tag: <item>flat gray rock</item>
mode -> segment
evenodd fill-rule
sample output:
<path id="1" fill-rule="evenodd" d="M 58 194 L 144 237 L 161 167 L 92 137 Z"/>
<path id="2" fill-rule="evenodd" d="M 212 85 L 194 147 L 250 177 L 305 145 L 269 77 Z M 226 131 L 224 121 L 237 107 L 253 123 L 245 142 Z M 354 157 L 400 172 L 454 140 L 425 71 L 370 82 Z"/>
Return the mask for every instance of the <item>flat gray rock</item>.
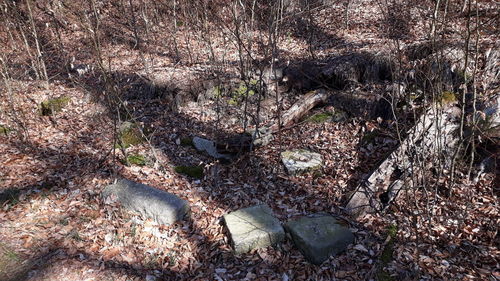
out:
<path id="1" fill-rule="evenodd" d="M 301 149 L 296 150 L 289 150 L 281 152 L 281 157 L 282 161 L 286 168 L 289 174 L 298 174 L 315 170 L 321 169 L 323 162 L 323 158 L 321 154 L 315 153 L 307 150 Z"/>
<path id="2" fill-rule="evenodd" d="M 265 247 L 279 243 L 284 240 L 285 234 L 280 222 L 273 214 L 271 209 L 266 205 L 258 205 L 251 207 L 238 210 L 225 215 L 224 216 L 224 220 L 229 231 L 236 254 L 246 253 L 254 249 Z"/>
<path id="3" fill-rule="evenodd" d="M 325 215 L 315 217 L 304 217 L 297 220 L 290 221 L 285 224 L 286 231 L 289 232 L 295 245 L 301 252 L 305 256 L 307 260 L 314 264 L 320 264 L 326 260 L 332 255 L 338 254 L 346 249 L 348 245 L 354 241 L 354 236 L 349 229 L 339 224 L 338 223 L 335 218 Z"/>
<path id="4" fill-rule="evenodd" d="M 198 137 L 194 137 L 192 141 L 194 146 L 198 151 L 205 152 L 209 155 L 213 157 L 218 159 L 222 159 L 231 160 L 231 156 L 227 154 L 222 154 L 217 151 L 216 145 L 213 141 Z"/>
<path id="5" fill-rule="evenodd" d="M 190 207 L 186 201 L 173 194 L 157 189 L 153 187 L 125 179 L 121 179 L 115 184 L 109 185 L 103 189 L 103 195 L 106 200 L 118 201 L 124 207 L 129 210 L 137 212 L 143 216 L 152 219 L 158 223 L 168 225 L 183 219 L 189 215 Z"/>

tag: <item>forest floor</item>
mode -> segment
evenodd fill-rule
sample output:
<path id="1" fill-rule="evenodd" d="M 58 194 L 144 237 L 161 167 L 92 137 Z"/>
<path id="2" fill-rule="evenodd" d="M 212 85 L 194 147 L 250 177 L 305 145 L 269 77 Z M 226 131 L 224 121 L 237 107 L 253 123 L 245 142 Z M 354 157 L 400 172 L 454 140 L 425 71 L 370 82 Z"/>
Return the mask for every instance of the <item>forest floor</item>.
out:
<path id="1" fill-rule="evenodd" d="M 196 136 L 213 138 L 242 132 L 241 125 L 220 120 L 207 108 L 214 105 L 190 103 L 176 111 L 169 110 L 164 99 L 138 99 L 126 101 L 134 119 L 152 129 L 150 141 L 127 148 L 128 154 L 145 156 L 146 165 L 124 165 L 122 152 L 113 148 L 115 127 L 108 108 L 100 101 L 92 83 L 53 79 L 48 86 L 36 81 L 11 81 L 13 100 L 2 102 L 2 106 L 13 106 L 25 127 L 23 141 L 15 131 L 0 135 L 0 254 L 0 280 L 318 280 L 494 280 L 500 278 L 498 239 L 498 175 L 488 174 L 475 182 L 459 176 L 457 186 L 449 196 L 444 192 L 435 192 L 432 215 L 410 216 L 412 211 L 427 209 L 426 189 L 404 194 L 387 212 L 353 219 L 344 212 L 347 197 L 359 183 L 398 143 L 392 132 L 378 135 L 366 143 L 363 138 L 364 129 L 369 127 L 384 131 L 375 120 L 369 122 L 355 115 L 341 122 L 312 123 L 304 122 L 282 132 L 269 144 L 244 154 L 229 164 L 222 164 L 190 147 L 179 144 L 179 139 Z M 319 266 L 309 264 L 289 240 L 278 247 L 265 248 L 235 256 L 221 218 L 225 213 L 261 203 L 268 204 L 280 221 L 314 213 L 329 213 L 344 221 L 355 234 L 356 239 L 346 252 L 334 256 Z M 285 59 L 298 61 L 308 56 L 312 46 L 317 59 L 345 53 L 388 51 L 386 46 L 394 44 L 394 40 L 383 35 L 378 27 L 385 22 L 375 1 L 355 1 L 351 10 L 349 29 L 338 29 L 343 23 L 343 9 L 335 8 L 320 10 L 314 14 L 319 32 L 312 45 L 300 34 L 285 35 L 280 48 Z M 115 205 L 104 204 L 100 191 L 117 176 L 132 179 L 175 194 L 189 202 L 192 213 L 190 219 L 170 226 L 159 225 L 129 213 Z M 324 156 L 323 174 L 287 175 L 279 157 L 281 151 L 296 148 L 307 148 Z M 112 57 L 113 69 L 131 75 L 141 70 L 141 55 L 127 44 L 105 45 L 105 53 Z M 203 63 L 180 63 L 163 54 L 159 48 L 147 54 L 156 67 L 170 68 L 181 74 L 187 70 L 203 67 Z M 407 24 L 402 44 L 410 44 L 425 38 L 428 21 L 416 16 Z M 68 95 L 72 100 L 62 111 L 50 116 L 39 115 L 39 104 L 48 98 Z M 180 165 L 202 165 L 205 177 L 196 179 L 175 173 L 174 167 Z M 227 51 L 222 39 L 215 38 L 215 53 Z M 78 44 L 70 38 L 79 32 L 72 29 L 65 34 L 68 46 Z M 0 123 L 16 128 L 6 115 L 0 115 Z M 291 95 L 284 98 L 285 108 L 299 97 Z M 206 54 L 203 48 L 194 48 L 196 57 L 203 58 Z M 179 45 L 186 44 L 186 34 L 179 30 Z M 90 60 L 83 51 L 80 61 Z M 323 112 L 323 108 L 315 108 L 311 113 Z M 429 13 L 415 8 L 415 13 Z M 236 62 L 238 54 L 231 54 Z M 454 219 L 447 214 L 458 214 Z"/>

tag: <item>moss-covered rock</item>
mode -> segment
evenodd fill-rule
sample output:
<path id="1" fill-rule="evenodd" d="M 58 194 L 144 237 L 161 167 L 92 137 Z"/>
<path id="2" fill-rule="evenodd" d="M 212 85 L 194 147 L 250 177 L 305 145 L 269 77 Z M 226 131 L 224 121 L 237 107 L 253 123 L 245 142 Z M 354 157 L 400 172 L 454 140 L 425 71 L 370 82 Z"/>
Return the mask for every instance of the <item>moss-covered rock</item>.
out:
<path id="1" fill-rule="evenodd" d="M 41 101 L 40 107 L 41 113 L 43 116 L 47 116 L 52 115 L 60 111 L 66 106 L 68 105 L 71 100 L 70 97 L 64 96 L 60 97 L 46 100 L 42 102 Z"/>
<path id="2" fill-rule="evenodd" d="M 143 166 L 147 164 L 147 159 L 143 155 L 137 154 L 127 155 L 127 162 L 130 166 L 131 165 Z"/>
<path id="3" fill-rule="evenodd" d="M 140 127 L 138 124 L 131 122 L 126 121 L 122 123 L 118 130 L 118 147 L 128 148 L 128 147 L 142 143 L 145 140 Z"/>
<path id="4" fill-rule="evenodd" d="M 176 166 L 174 169 L 177 173 L 189 176 L 190 177 L 198 179 L 202 179 L 203 177 L 203 167 L 201 166 Z"/>
<path id="5" fill-rule="evenodd" d="M 248 82 L 249 83 L 241 82 L 239 85 L 232 93 L 231 99 L 227 102 L 231 105 L 239 105 L 246 97 L 250 97 L 254 95 L 255 95 L 258 82 L 258 81 L 253 79 Z"/>
<path id="6" fill-rule="evenodd" d="M 447 91 L 445 91 L 439 96 L 437 101 L 442 105 L 445 105 L 457 102 L 457 98 L 455 93 Z"/>

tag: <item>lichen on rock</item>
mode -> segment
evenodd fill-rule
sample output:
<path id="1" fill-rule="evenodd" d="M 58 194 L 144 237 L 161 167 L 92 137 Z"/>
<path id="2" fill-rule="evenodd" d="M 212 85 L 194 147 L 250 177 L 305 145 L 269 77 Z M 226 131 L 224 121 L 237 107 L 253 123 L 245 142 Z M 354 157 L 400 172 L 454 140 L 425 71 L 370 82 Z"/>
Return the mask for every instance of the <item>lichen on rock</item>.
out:
<path id="1" fill-rule="evenodd" d="M 295 150 L 288 150 L 281 153 L 281 157 L 282 161 L 286 168 L 289 174 L 299 174 L 312 171 L 317 171 L 321 169 L 323 164 L 323 158 L 321 154 L 312 152 L 304 149 L 299 149 Z"/>

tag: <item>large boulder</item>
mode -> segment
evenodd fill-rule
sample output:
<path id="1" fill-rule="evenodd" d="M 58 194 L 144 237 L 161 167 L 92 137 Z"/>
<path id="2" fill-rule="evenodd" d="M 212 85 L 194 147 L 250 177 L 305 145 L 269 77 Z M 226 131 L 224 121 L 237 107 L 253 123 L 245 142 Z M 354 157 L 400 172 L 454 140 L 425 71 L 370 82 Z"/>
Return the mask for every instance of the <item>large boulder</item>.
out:
<path id="1" fill-rule="evenodd" d="M 307 260 L 314 264 L 320 264 L 326 260 L 332 255 L 338 254 L 346 249 L 348 245 L 354 241 L 354 236 L 349 229 L 339 224 L 338 223 L 335 218 L 325 215 L 320 215 L 315 217 L 304 217 L 297 220 L 292 220 L 285 224 L 285 229 L 291 236 L 294 244 L 301 252 L 305 256 Z"/>
<path id="2" fill-rule="evenodd" d="M 281 153 L 281 157 L 282 161 L 286 168 L 289 174 L 298 174 L 310 171 L 320 170 L 323 164 L 323 158 L 321 154 L 312 152 L 304 149 L 299 149 L 297 150 L 288 150 Z"/>
<path id="3" fill-rule="evenodd" d="M 257 248 L 262 248 L 279 243 L 284 240 L 285 234 L 282 226 L 278 219 L 274 217 L 271 209 L 266 205 L 259 205 L 250 207 L 232 212 L 223 216 L 230 235 L 236 254 L 245 253 Z"/>
<path id="4" fill-rule="evenodd" d="M 129 210 L 137 212 L 147 218 L 151 218 L 158 223 L 168 225 L 183 219 L 189 215 L 190 211 L 190 207 L 186 201 L 173 194 L 157 189 L 153 187 L 125 179 L 121 179 L 115 183 L 104 188 L 103 192 L 103 196 L 106 200 L 117 201 L 124 207 Z"/>

